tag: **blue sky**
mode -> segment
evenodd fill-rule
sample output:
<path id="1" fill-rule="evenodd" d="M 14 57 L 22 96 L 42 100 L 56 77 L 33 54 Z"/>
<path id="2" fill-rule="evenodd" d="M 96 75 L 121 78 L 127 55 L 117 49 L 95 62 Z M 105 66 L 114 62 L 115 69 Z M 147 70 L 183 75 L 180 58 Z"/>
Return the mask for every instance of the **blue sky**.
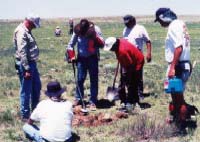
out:
<path id="1" fill-rule="evenodd" d="M 198 0 L 0 0 L 0 19 L 22 19 L 28 15 L 28 13 L 37 13 L 40 17 L 44 18 L 69 17 L 79 17 L 98 16 L 102 17 L 103 16 L 122 16 L 126 14 L 141 15 L 154 15 L 155 11 L 160 7 L 169 7 L 179 15 L 200 15 L 200 7 L 199 9 L 200 1 Z"/>

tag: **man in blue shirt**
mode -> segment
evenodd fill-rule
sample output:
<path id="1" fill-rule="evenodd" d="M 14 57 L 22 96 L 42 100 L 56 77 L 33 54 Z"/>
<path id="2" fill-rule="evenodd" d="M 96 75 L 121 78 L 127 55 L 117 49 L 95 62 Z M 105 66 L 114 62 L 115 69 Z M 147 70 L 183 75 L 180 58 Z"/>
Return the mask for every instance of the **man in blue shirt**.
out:
<path id="1" fill-rule="evenodd" d="M 74 33 L 73 33 L 66 50 L 66 53 L 68 57 L 68 61 L 70 62 L 74 62 L 76 60 L 77 64 L 78 73 L 77 76 L 77 80 L 78 84 L 77 86 L 74 105 L 76 105 L 80 104 L 80 100 L 84 97 L 84 89 L 83 85 L 86 78 L 87 72 L 88 71 L 89 71 L 90 83 L 90 90 L 91 96 L 89 100 L 90 106 L 92 109 L 96 109 L 97 98 L 98 92 L 98 71 L 99 51 L 99 47 L 103 47 L 104 43 L 104 42 L 100 28 L 93 23 L 89 21 L 86 19 L 81 19 L 80 23 L 77 24 L 74 29 Z M 75 56 L 75 54 L 74 47 L 77 43 L 77 60 Z"/>

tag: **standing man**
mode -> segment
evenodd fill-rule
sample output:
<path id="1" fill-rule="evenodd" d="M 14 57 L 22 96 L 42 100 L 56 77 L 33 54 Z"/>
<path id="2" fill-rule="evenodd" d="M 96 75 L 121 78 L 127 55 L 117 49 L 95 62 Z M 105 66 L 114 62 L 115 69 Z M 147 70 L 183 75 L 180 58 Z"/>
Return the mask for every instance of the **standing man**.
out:
<path id="1" fill-rule="evenodd" d="M 110 37 L 106 39 L 105 43 L 104 50 L 109 51 L 107 50 L 114 51 L 120 64 L 125 71 L 124 78 L 125 84 L 127 87 L 128 91 L 127 95 L 125 94 L 121 95 L 120 93 L 119 97 L 122 102 L 125 103 L 125 108 L 122 108 L 122 110 L 125 109 L 125 111 L 130 111 L 133 107 L 134 109 L 135 104 L 139 102 L 138 89 L 137 90 L 139 83 L 139 75 L 143 67 L 144 61 L 144 57 L 142 53 L 138 50 L 136 46 L 132 44 L 125 39 L 118 39 L 114 37 Z"/>
<path id="2" fill-rule="evenodd" d="M 32 110 L 35 108 L 39 101 L 40 96 L 41 84 L 40 77 L 38 72 L 36 60 L 37 62 L 39 55 L 39 49 L 35 40 L 35 39 L 31 33 L 32 29 L 39 28 L 40 26 L 40 17 L 33 15 L 30 15 L 15 29 L 14 36 L 15 58 L 16 64 L 15 66 L 18 73 L 19 78 L 20 82 L 20 109 L 22 121 L 24 121 L 29 118 L 30 112 Z M 31 110 L 30 107 L 30 103 L 31 105 Z"/>
<path id="3" fill-rule="evenodd" d="M 131 15 L 127 15 L 123 17 L 125 27 L 123 31 L 123 37 L 126 39 L 134 45 L 143 53 L 143 44 L 145 43 L 147 48 L 146 57 L 147 62 L 150 62 L 151 60 L 151 42 L 148 33 L 143 25 L 136 24 L 136 18 Z M 142 99 L 143 99 L 143 68 L 139 74 L 138 73 L 139 77 L 138 94 L 139 98 Z M 121 71 L 121 81 L 122 81 L 121 85 L 122 89 L 123 87 L 122 92 L 125 92 L 125 88 L 122 84 L 123 84 L 123 68 Z"/>
<path id="4" fill-rule="evenodd" d="M 159 22 L 161 26 L 168 29 L 165 45 L 165 58 L 168 65 L 167 73 L 166 74 L 168 78 L 172 78 L 176 76 L 176 77 L 181 79 L 183 82 L 184 88 L 187 81 L 191 73 L 190 52 L 190 36 L 189 36 L 187 28 L 184 22 L 180 20 L 178 20 L 176 15 L 171 9 L 167 8 L 159 8 L 156 12 L 155 16 L 156 16 L 155 22 Z M 184 93 L 172 93 L 171 95 L 172 99 L 172 103 L 170 103 L 169 108 L 170 113 L 173 117 L 173 121 L 175 121 L 177 125 L 183 133 L 185 130 L 187 109 L 187 107 L 186 103 L 184 99 Z"/>
<path id="5" fill-rule="evenodd" d="M 92 109 L 96 109 L 97 98 L 98 94 L 98 72 L 99 52 L 99 47 L 103 47 L 104 43 L 101 31 L 99 27 L 95 25 L 91 22 L 86 19 L 81 19 L 80 23 L 77 24 L 74 29 L 74 32 L 68 45 L 67 48 L 66 54 L 68 55 L 68 61 L 74 63 L 76 59 L 77 65 L 78 73 L 77 72 L 77 77 L 78 85 L 76 89 L 76 92 L 74 105 L 76 105 L 80 104 L 81 98 L 82 97 L 83 99 L 84 95 L 84 87 L 83 85 L 86 78 L 87 72 L 88 71 L 89 71 L 90 83 L 90 97 L 89 101 L 91 110 Z M 75 56 L 75 54 L 74 47 L 77 42 L 77 60 Z"/>
<path id="6" fill-rule="evenodd" d="M 74 22 L 72 18 L 70 18 L 69 21 L 69 35 L 72 35 L 73 33 L 74 26 Z"/>

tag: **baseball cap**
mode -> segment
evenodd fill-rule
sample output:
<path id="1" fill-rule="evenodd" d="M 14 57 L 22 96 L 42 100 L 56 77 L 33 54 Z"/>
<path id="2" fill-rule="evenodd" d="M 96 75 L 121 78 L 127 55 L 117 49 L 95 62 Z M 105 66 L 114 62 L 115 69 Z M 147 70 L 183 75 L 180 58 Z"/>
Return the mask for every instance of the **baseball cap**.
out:
<path id="1" fill-rule="evenodd" d="M 153 21 L 156 22 L 159 20 L 162 20 L 164 22 L 169 22 L 177 18 L 176 14 L 172 11 L 171 10 L 170 8 L 159 8 L 156 12 L 155 17 L 156 15 L 156 19 Z"/>
<path id="2" fill-rule="evenodd" d="M 129 15 L 125 15 L 123 18 L 125 24 L 129 23 L 130 21 L 134 19 L 134 17 L 133 16 L 128 14 Z"/>
<path id="3" fill-rule="evenodd" d="M 33 14 L 29 14 L 26 18 L 28 20 L 33 22 L 36 28 L 39 28 L 40 26 L 40 17 L 37 15 Z"/>
<path id="4" fill-rule="evenodd" d="M 105 44 L 103 49 L 106 51 L 109 51 L 115 43 L 117 40 L 115 37 L 109 37 L 105 40 Z"/>

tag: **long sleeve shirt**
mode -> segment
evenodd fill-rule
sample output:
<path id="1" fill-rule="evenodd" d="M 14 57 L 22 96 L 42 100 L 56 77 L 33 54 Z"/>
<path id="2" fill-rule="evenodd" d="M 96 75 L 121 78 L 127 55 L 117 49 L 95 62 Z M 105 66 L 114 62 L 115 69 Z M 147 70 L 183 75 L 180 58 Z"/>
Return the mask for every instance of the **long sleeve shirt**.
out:
<path id="1" fill-rule="evenodd" d="M 137 49 L 137 47 L 132 44 L 125 39 L 120 39 L 119 46 L 118 50 L 115 52 L 118 60 L 122 67 L 123 67 L 127 70 L 131 67 L 135 67 L 135 70 L 139 70 L 142 69 L 144 62 L 144 57 L 142 53 Z"/>
<path id="2" fill-rule="evenodd" d="M 84 36 L 80 36 L 74 33 L 73 34 L 68 44 L 67 49 L 68 50 L 74 50 L 74 46 L 77 44 L 77 48 L 78 56 L 81 57 L 88 57 L 93 55 L 98 54 L 99 50 L 99 49 L 98 45 L 94 44 L 94 50 L 91 50 L 89 44 L 90 39 L 89 39 Z M 98 42 L 102 42 L 103 45 L 104 42 L 101 31 L 99 27 L 95 25 L 95 30 L 97 38 L 98 38 Z"/>
<path id="3" fill-rule="evenodd" d="M 29 61 L 36 61 L 38 59 L 39 55 L 39 49 L 35 40 L 35 39 L 32 34 L 25 26 L 22 22 L 15 30 L 13 40 L 14 40 L 15 54 L 15 58 L 20 61 L 23 66 L 25 69 L 26 70 L 30 70 Z"/>

